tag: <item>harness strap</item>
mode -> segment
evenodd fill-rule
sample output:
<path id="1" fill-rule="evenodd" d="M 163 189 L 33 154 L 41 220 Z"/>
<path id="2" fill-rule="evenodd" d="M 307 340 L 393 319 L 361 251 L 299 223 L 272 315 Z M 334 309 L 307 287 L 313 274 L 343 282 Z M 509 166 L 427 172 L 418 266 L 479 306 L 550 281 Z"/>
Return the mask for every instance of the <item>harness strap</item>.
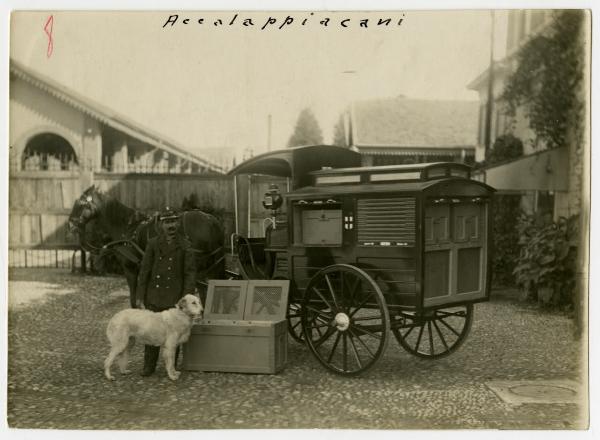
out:
<path id="1" fill-rule="evenodd" d="M 141 265 L 141 257 L 138 256 L 132 252 L 131 251 L 128 246 L 116 246 L 112 249 L 114 253 L 118 253 L 137 266 Z"/>
<path id="2" fill-rule="evenodd" d="M 103 249 L 109 249 L 117 245 L 123 244 L 126 245 L 130 245 L 133 247 L 143 256 L 145 252 L 132 240 L 128 239 L 120 239 L 122 240 L 117 240 L 110 242 L 103 246 Z"/>
<path id="3" fill-rule="evenodd" d="M 120 240 L 112 241 L 103 246 L 100 254 L 105 255 L 110 252 L 117 252 L 119 253 L 130 261 L 137 265 L 139 265 L 145 253 L 134 241 L 126 239 L 122 239 Z M 138 255 L 136 255 L 129 250 L 128 247 L 133 247 L 137 251 Z"/>
<path id="4" fill-rule="evenodd" d="M 217 248 L 209 254 L 206 255 L 207 259 L 208 258 L 215 255 L 220 252 L 223 252 L 224 250 L 223 246 Z M 191 248 L 192 251 L 196 253 L 200 253 L 203 254 L 207 251 Z"/>

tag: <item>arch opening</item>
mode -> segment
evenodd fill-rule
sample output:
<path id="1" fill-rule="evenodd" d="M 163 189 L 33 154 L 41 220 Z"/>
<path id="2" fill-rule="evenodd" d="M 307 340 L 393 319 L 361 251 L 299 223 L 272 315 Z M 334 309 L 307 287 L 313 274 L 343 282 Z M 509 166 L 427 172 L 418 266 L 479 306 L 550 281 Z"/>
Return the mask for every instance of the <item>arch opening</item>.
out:
<path id="1" fill-rule="evenodd" d="M 27 143 L 22 155 L 21 165 L 22 170 L 33 171 L 47 171 L 78 170 L 78 160 L 75 151 L 70 143 L 63 137 L 53 133 L 41 133 L 31 138 Z"/>

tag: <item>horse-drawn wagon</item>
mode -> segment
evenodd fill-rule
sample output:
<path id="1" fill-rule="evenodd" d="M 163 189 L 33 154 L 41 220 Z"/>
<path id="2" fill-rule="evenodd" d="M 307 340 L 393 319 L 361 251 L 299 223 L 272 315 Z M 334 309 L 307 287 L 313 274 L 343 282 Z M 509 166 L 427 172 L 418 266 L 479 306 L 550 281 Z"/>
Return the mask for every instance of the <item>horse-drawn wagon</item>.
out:
<path id="1" fill-rule="evenodd" d="M 383 356 L 391 335 L 410 353 L 423 358 L 434 359 L 450 354 L 462 344 L 471 328 L 474 304 L 489 299 L 491 230 L 490 223 L 492 188 L 470 178 L 470 167 L 457 163 L 434 163 L 392 166 L 361 167 L 359 154 L 348 149 L 328 146 L 312 146 L 266 153 L 240 164 L 230 174 L 263 174 L 289 178 L 291 190 L 283 195 L 274 187 L 265 195 L 264 206 L 272 210 L 264 238 L 234 237 L 243 278 L 289 279 L 291 284 L 288 314 L 289 332 L 297 341 L 304 341 L 320 363 L 333 372 L 345 375 L 359 374 L 371 367 Z"/>

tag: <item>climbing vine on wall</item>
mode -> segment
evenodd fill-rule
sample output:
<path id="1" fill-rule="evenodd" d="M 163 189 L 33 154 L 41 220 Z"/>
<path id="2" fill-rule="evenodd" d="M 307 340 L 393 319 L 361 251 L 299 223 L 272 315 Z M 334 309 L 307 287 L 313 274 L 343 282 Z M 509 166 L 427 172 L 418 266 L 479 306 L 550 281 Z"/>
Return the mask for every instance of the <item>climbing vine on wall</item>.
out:
<path id="1" fill-rule="evenodd" d="M 580 133 L 580 123 L 583 104 L 578 96 L 578 88 L 583 78 L 584 61 L 584 50 L 581 36 L 585 13 L 579 10 L 555 11 L 548 29 L 530 39 L 517 54 L 517 69 L 508 79 L 502 96 L 508 105 L 508 114 L 514 117 L 518 107 L 523 107 L 529 120 L 531 127 L 536 134 L 538 140 L 543 142 L 550 148 L 566 145 L 568 128 L 575 129 L 575 133 Z"/>

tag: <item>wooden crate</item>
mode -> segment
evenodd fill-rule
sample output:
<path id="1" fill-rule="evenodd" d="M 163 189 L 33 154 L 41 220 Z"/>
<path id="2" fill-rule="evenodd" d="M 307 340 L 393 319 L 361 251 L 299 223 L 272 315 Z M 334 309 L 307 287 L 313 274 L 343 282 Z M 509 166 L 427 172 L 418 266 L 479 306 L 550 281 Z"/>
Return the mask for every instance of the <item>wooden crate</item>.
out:
<path id="1" fill-rule="evenodd" d="M 227 280 L 210 280 L 207 295 L 205 317 L 199 324 L 193 326 L 190 338 L 183 348 L 183 369 L 190 370 L 250 373 L 278 373 L 287 363 L 287 323 L 286 316 L 289 280 L 255 280 L 249 281 Z"/>
<path id="2" fill-rule="evenodd" d="M 193 327 L 189 341 L 183 346 L 183 366 L 184 370 L 274 374 L 282 370 L 287 362 L 287 320 L 277 322 L 261 321 L 236 321 L 218 320 L 216 321 L 206 321 Z"/>

